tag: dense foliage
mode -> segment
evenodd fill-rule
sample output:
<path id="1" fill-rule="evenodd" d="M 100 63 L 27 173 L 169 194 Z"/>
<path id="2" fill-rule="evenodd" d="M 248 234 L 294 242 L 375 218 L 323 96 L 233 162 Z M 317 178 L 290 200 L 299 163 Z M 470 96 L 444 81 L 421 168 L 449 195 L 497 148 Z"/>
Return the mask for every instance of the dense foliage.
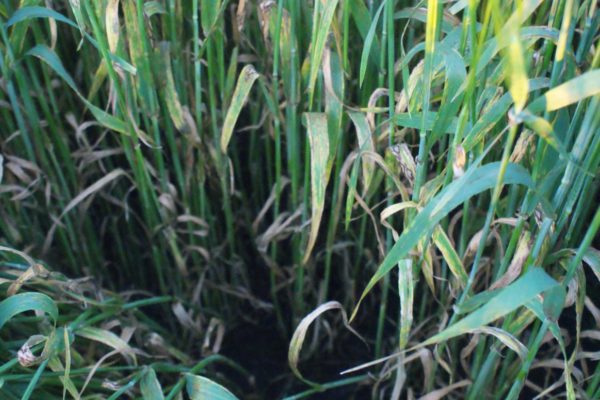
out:
<path id="1" fill-rule="evenodd" d="M 401 0 L 163 0 L 0 0 L 0 390 L 3 398 L 235 398 L 457 398 L 600 398 L 598 281 L 600 277 L 598 176 L 600 161 L 600 14 L 595 0 L 431 0 L 416 2 Z"/>

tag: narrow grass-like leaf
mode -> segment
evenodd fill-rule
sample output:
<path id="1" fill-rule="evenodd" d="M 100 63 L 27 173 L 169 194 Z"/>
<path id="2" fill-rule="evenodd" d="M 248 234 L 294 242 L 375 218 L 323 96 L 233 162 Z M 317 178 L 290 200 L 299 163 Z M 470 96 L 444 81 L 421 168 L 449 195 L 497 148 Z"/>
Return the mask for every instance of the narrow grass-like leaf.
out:
<path id="1" fill-rule="evenodd" d="M 38 367 L 36 371 L 29 382 L 28 385 L 22 395 L 21 400 L 29 400 L 35 389 L 49 361 L 49 359 L 44 360 Z"/>
<path id="2" fill-rule="evenodd" d="M 419 129 L 424 126 L 426 130 L 432 130 L 441 116 L 437 112 L 429 111 L 425 117 L 422 113 L 399 113 L 394 116 L 394 121 L 398 126 L 415 129 Z M 443 130 L 444 133 L 453 134 L 456 130 L 458 119 L 455 117 L 451 117 L 447 125 Z"/>
<path id="3" fill-rule="evenodd" d="M 129 135 L 129 129 L 126 123 L 92 104 L 80 93 L 75 83 L 63 66 L 61 61 L 51 49 L 43 45 L 37 45 L 26 53 L 29 55 L 34 56 L 39 58 L 45 62 L 63 79 L 88 107 L 96 119 L 103 125 L 108 128 L 123 134 Z"/>
<path id="4" fill-rule="evenodd" d="M 543 96 L 536 99 L 528 108 L 532 112 L 538 112 L 544 110 L 549 112 L 557 110 L 581 101 L 586 98 L 600 93 L 600 69 L 596 69 L 582 74 L 581 75 L 545 92 Z"/>
<path id="5" fill-rule="evenodd" d="M 91 195 L 97 192 L 105 186 L 121 176 L 126 175 L 125 171 L 121 169 L 116 169 L 101 178 L 93 184 L 88 187 L 71 200 L 62 212 L 59 219 L 68 213 L 79 204 Z"/>
<path id="6" fill-rule="evenodd" d="M 164 83 L 162 90 L 164 94 L 165 100 L 169 114 L 174 125 L 179 131 L 183 131 L 185 127 L 184 113 L 176 90 L 171 63 L 170 46 L 168 42 L 161 42 L 159 46 L 160 54 L 160 59 L 159 66 L 160 76 Z"/>
<path id="7" fill-rule="evenodd" d="M 402 351 L 407 346 L 413 319 L 414 288 L 413 275 L 413 266 L 411 258 L 398 261 L 398 286 L 401 310 L 400 311 L 400 322 L 399 343 L 399 347 Z"/>
<path id="8" fill-rule="evenodd" d="M 110 52 L 115 53 L 117 49 L 119 38 L 120 25 L 119 20 L 119 0 L 109 0 L 106 6 L 105 17 L 105 21 L 107 32 L 107 38 Z"/>
<path id="9" fill-rule="evenodd" d="M 239 76 L 234 93 L 233 92 L 232 100 L 226 115 L 221 136 L 221 151 L 226 154 L 227 151 L 227 147 L 232 136 L 234 127 L 243 106 L 246 101 L 251 88 L 259 75 L 252 65 L 246 65 L 242 70 Z"/>
<path id="10" fill-rule="evenodd" d="M 186 374 L 186 390 L 191 400 L 237 400 L 237 397 L 234 395 L 227 389 L 221 385 L 207 378 L 200 376 L 190 374 Z"/>
<path id="11" fill-rule="evenodd" d="M 149 18 L 150 18 L 155 15 L 160 14 L 166 14 L 167 12 L 164 6 L 161 2 L 157 1 L 149 1 L 144 4 L 144 14 Z"/>
<path id="12" fill-rule="evenodd" d="M 148 368 L 140 381 L 140 389 L 144 400 L 164 400 L 164 395 L 160 384 L 157 378 L 156 373 L 153 368 Z"/>
<path id="13" fill-rule="evenodd" d="M 500 37 L 501 40 L 507 40 L 508 44 L 505 58 L 507 74 L 509 85 L 509 91 L 513 99 L 517 111 L 521 111 L 525 106 L 528 96 L 529 86 L 523 48 L 519 32 L 519 26 L 512 24 L 507 31 L 508 37 Z M 521 12 L 518 9 L 516 13 Z"/>
<path id="14" fill-rule="evenodd" d="M 329 30 L 334 16 L 335 10 L 339 0 L 329 0 L 324 4 L 320 18 L 318 20 L 319 24 L 314 31 L 315 36 L 311 40 L 311 50 L 309 55 L 310 63 L 310 69 L 308 85 L 309 104 L 312 104 L 313 100 L 317 76 L 319 70 Z"/>
<path id="15" fill-rule="evenodd" d="M 93 327 L 84 327 L 79 329 L 75 333 L 76 335 L 106 345 L 126 356 L 132 357 L 135 361 L 135 352 L 131 346 L 118 336 L 112 332 L 107 330 Z"/>
<path id="16" fill-rule="evenodd" d="M 0 303 L 0 330 L 4 325 L 4 324 L 18 314 L 28 311 L 38 310 L 44 312 L 49 315 L 53 322 L 56 322 L 58 315 L 58 309 L 56 303 L 48 296 L 44 294 L 35 292 L 24 292 L 7 298 Z"/>
<path id="17" fill-rule="evenodd" d="M 467 274 L 461 259 L 448 237 L 442 228 L 439 225 L 434 231 L 432 238 L 436 246 L 440 251 L 452 273 L 463 287 L 466 283 L 469 275 Z"/>
<path id="18" fill-rule="evenodd" d="M 498 339 L 505 345 L 512 350 L 518 355 L 521 360 L 524 360 L 527 354 L 527 350 L 526 346 L 521 343 L 518 339 L 506 331 L 495 327 L 484 326 L 471 331 L 471 333 L 476 333 L 480 332 L 486 334 L 495 336 Z"/>
<path id="19" fill-rule="evenodd" d="M 518 308 L 525 305 L 538 295 L 557 286 L 559 284 L 540 268 L 531 268 L 528 272 L 515 282 L 501 290 L 483 306 L 449 327 L 425 341 L 419 347 L 438 343 L 474 330 L 482 327 Z"/>
<path id="20" fill-rule="evenodd" d="M 323 212 L 325 198 L 325 194 L 329 176 L 327 169 L 330 147 L 328 132 L 327 118 L 325 114 L 321 113 L 307 113 L 305 116 L 308 135 L 310 143 L 311 153 L 311 211 L 312 217 L 309 237 L 306 249 L 303 258 L 303 265 L 309 260 L 312 250 L 315 244 Z"/>
<path id="21" fill-rule="evenodd" d="M 592 270 L 597 279 L 600 281 L 600 251 L 594 248 L 590 247 L 586 252 L 583 258 L 585 262 Z"/>
<path id="22" fill-rule="evenodd" d="M 217 19 L 221 6 L 221 0 L 201 0 L 201 24 L 204 34 L 208 35 L 218 20 Z"/>
<path id="23" fill-rule="evenodd" d="M 375 34 L 380 16 L 384 8 L 385 2 L 382 2 L 377 11 L 372 21 L 364 42 L 362 52 L 360 63 L 359 80 L 359 86 L 362 86 L 366 72 L 367 66 L 371 52 L 372 46 L 375 36 Z"/>
<path id="24" fill-rule="evenodd" d="M 51 9 L 35 6 L 23 7 L 17 10 L 6 23 L 6 27 L 9 27 L 23 21 L 27 21 L 31 19 L 40 18 L 50 18 L 57 21 L 65 23 L 73 27 L 80 29 L 85 38 L 96 48 L 98 48 L 98 44 L 96 40 L 83 30 L 82 30 L 81 26 L 59 13 Z M 135 67 L 120 57 L 110 53 L 110 58 L 118 64 L 123 70 L 135 75 L 137 71 Z M 77 17 L 77 13 L 75 13 L 76 19 Z"/>
<path id="25" fill-rule="evenodd" d="M 300 352 L 310 325 L 324 312 L 337 309 L 341 311 L 344 325 L 349 330 L 358 337 L 361 337 L 349 326 L 346 313 L 342 305 L 336 301 L 329 301 L 329 302 L 322 304 L 302 319 L 295 330 L 289 345 L 288 358 L 289 365 L 295 375 L 306 383 L 312 386 L 318 385 L 316 383 L 307 380 L 303 377 L 298 368 Z"/>
<path id="26" fill-rule="evenodd" d="M 426 234 L 432 231 L 440 220 L 456 207 L 474 195 L 495 186 L 500 166 L 499 161 L 479 167 L 472 167 L 461 177 L 446 187 L 427 204 L 403 233 L 380 265 L 378 269 L 365 288 L 351 318 L 353 319 L 362 300 L 381 278 L 388 273 L 397 262 L 408 254 Z M 520 184 L 533 188 L 533 182 L 525 169 L 518 165 L 510 163 L 507 167 L 504 179 L 505 184 Z"/>
<path id="27" fill-rule="evenodd" d="M 357 137 L 358 147 L 361 151 L 375 151 L 375 146 L 369 125 L 366 117 L 364 113 L 350 112 L 348 114 L 353 122 L 355 127 Z M 363 190 L 364 191 L 368 190 L 375 170 L 375 162 L 369 159 L 364 158 L 361 160 L 362 166 Z"/>

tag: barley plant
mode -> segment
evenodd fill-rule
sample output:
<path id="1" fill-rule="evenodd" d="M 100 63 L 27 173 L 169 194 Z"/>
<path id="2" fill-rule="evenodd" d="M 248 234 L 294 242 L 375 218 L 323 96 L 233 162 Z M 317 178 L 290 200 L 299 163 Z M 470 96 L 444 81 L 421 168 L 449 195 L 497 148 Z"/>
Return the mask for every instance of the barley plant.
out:
<path id="1" fill-rule="evenodd" d="M 600 12 L 597 0 L 0 0 L 0 398 L 5 399 L 465 399 L 600 399 L 600 207 Z"/>

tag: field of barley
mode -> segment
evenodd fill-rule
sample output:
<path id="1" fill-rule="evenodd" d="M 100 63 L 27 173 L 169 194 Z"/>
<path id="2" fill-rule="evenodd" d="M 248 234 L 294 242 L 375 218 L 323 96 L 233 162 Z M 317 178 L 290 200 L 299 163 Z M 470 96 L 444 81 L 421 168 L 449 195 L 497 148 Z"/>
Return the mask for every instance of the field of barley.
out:
<path id="1" fill-rule="evenodd" d="M 0 399 L 148 399 L 152 400 L 367 399 L 600 399 L 600 3 L 589 0 L 0 0 Z"/>

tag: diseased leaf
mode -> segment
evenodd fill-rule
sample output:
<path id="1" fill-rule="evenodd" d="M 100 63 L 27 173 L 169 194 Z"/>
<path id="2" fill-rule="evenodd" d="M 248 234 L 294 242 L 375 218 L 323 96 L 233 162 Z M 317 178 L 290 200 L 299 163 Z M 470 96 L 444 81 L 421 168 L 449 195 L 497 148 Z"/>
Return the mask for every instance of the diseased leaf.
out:
<path id="1" fill-rule="evenodd" d="M 499 161 L 479 167 L 474 166 L 468 169 L 463 176 L 447 186 L 426 205 L 404 231 L 397 242 L 393 246 L 364 290 L 351 318 L 353 318 L 362 300 L 381 278 L 388 273 L 397 262 L 408 254 L 426 234 L 431 233 L 441 219 L 456 207 L 471 197 L 495 186 L 500 166 Z M 504 179 L 505 185 L 518 184 L 534 188 L 533 181 L 525 169 L 517 164 L 508 163 Z"/>
<path id="2" fill-rule="evenodd" d="M 328 33 L 333 19 L 335 10 L 339 0 L 329 0 L 324 4 L 320 17 L 314 19 L 318 25 L 313 31 L 313 36 L 311 40 L 311 50 L 309 55 L 310 63 L 310 70 L 308 84 L 309 104 L 312 104 L 317 76 L 321 63 Z M 318 8 L 315 4 L 315 15 Z"/>
<path id="3" fill-rule="evenodd" d="M 366 151 L 375 151 L 375 144 L 368 123 L 365 113 L 353 112 L 349 112 L 348 114 L 354 124 L 356 132 L 359 151 L 361 152 Z M 373 160 L 361 158 L 362 168 L 363 192 L 366 192 L 370 185 L 375 169 L 375 164 Z"/>
<path id="4" fill-rule="evenodd" d="M 529 111 L 536 113 L 543 110 L 550 112 L 574 104 L 594 95 L 600 93 L 600 69 L 596 69 L 584 73 L 564 83 L 545 92 L 544 95 L 538 98 L 528 107 Z"/>
<path id="5" fill-rule="evenodd" d="M 311 212 L 312 216 L 309 237 L 302 263 L 305 264 L 309 259 L 312 251 L 315 244 L 323 212 L 325 199 L 325 193 L 329 178 L 327 168 L 330 150 L 327 121 L 326 115 L 322 113 L 306 113 L 305 117 L 308 135 L 310 143 L 311 153 L 310 167 L 311 171 Z"/>
<path id="6" fill-rule="evenodd" d="M 106 6 L 105 17 L 105 22 L 110 53 L 115 53 L 117 49 L 119 38 L 120 25 L 119 22 L 119 0 L 109 0 Z"/>
<path id="7" fill-rule="evenodd" d="M 252 65 L 246 65 L 242 70 L 239 76 L 233 96 L 223 124 L 223 128 L 221 136 L 221 150 L 223 153 L 227 153 L 227 148 L 233 133 L 233 130 L 243 106 L 246 101 L 251 88 L 259 75 Z"/>
<path id="8" fill-rule="evenodd" d="M 510 285 L 502 289 L 482 306 L 470 314 L 419 345 L 419 347 L 438 343 L 474 330 L 482 327 L 511 312 L 519 307 L 524 306 L 538 295 L 542 293 L 558 286 L 558 283 L 548 275 L 540 268 L 531 268 L 526 274 Z"/>
<path id="9" fill-rule="evenodd" d="M 337 309 L 341 311 L 344 325 L 349 330 L 358 337 L 362 339 L 348 324 L 347 316 L 343 307 L 338 301 L 330 301 L 320 305 L 314 310 L 302 319 L 295 330 L 289 345 L 288 356 L 288 362 L 294 374 L 306 383 L 312 386 L 318 386 L 315 383 L 307 380 L 303 377 L 298 368 L 300 352 L 309 327 L 320 315 L 327 311 Z"/>
<path id="10" fill-rule="evenodd" d="M 190 374 L 186 374 L 186 389 L 191 400 L 237 400 L 237 397 L 234 395 L 227 389 L 221 385 L 207 378 L 200 376 Z"/>

